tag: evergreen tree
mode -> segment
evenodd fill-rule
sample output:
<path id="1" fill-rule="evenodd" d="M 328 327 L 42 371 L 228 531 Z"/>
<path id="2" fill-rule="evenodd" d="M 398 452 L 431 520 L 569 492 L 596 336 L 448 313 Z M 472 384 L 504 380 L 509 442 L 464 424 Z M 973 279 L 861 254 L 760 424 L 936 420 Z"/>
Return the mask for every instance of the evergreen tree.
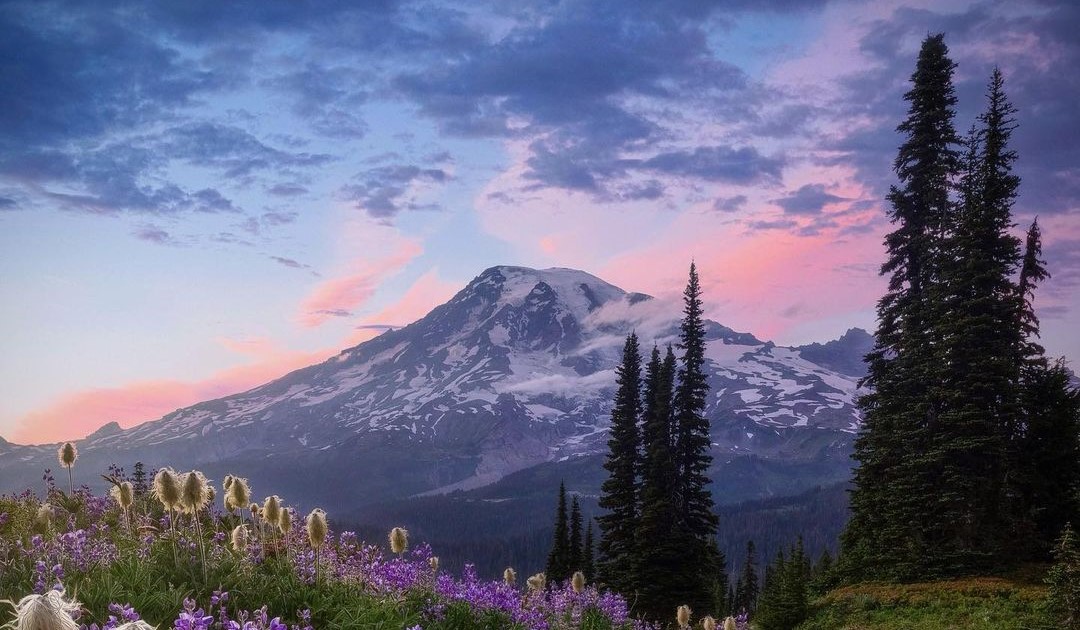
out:
<path id="1" fill-rule="evenodd" d="M 759 585 L 756 564 L 756 552 L 754 543 L 751 539 L 747 544 L 746 558 L 735 590 L 732 611 L 738 613 L 744 610 L 751 613 L 755 610 L 759 591 Z"/>
<path id="2" fill-rule="evenodd" d="M 701 291 L 696 265 L 691 263 L 688 282 L 684 292 L 684 317 L 681 324 L 679 347 L 682 352 L 673 406 L 673 438 L 676 463 L 676 527 L 689 549 L 683 566 L 684 584 L 684 599 L 693 610 L 708 610 L 712 600 L 711 593 L 712 585 L 719 570 L 715 538 L 718 521 L 709 487 L 708 469 L 712 462 L 710 424 L 704 414 L 709 387 L 704 367 L 705 337 Z"/>
<path id="3" fill-rule="evenodd" d="M 1026 233 L 1025 245 L 1017 291 L 1017 325 L 1023 338 L 1019 352 L 1022 369 L 1032 366 L 1046 366 L 1043 347 L 1038 343 L 1039 331 L 1039 321 L 1033 308 L 1034 292 L 1037 284 L 1050 277 L 1042 257 L 1041 232 L 1037 218 L 1032 223 Z"/>
<path id="4" fill-rule="evenodd" d="M 643 421 L 644 452 L 641 500 L 641 516 L 636 539 L 637 554 L 632 577 L 636 598 L 627 592 L 631 602 L 637 601 L 635 611 L 653 619 L 664 619 L 670 616 L 673 601 L 685 601 L 682 597 L 684 582 L 682 568 L 687 556 L 686 542 L 678 536 L 674 526 L 675 505 L 673 499 L 677 473 L 671 445 L 672 401 L 676 364 L 676 360 L 670 346 L 662 362 L 658 348 L 654 347 L 645 375 L 645 405 Z"/>
<path id="5" fill-rule="evenodd" d="M 637 335 L 631 332 L 624 345 L 622 361 L 616 370 L 617 391 L 613 411 L 607 458 L 603 466 L 609 475 L 602 485 L 599 507 L 607 512 L 597 518 L 601 535 L 599 546 L 601 560 L 598 567 L 600 580 L 615 591 L 630 593 L 633 587 L 633 564 L 636 551 L 635 539 L 639 516 L 639 497 L 642 456 L 638 425 L 641 418 L 641 363 Z"/>
<path id="6" fill-rule="evenodd" d="M 134 495 L 137 497 L 143 497 L 148 491 L 148 480 L 143 462 L 138 461 L 134 464 L 133 471 L 133 475 L 132 479 Z"/>
<path id="7" fill-rule="evenodd" d="M 576 571 L 582 570 L 583 564 L 583 552 L 582 515 L 578 499 L 575 495 L 571 500 L 570 521 L 569 548 L 569 566 L 571 574 Z"/>
<path id="8" fill-rule="evenodd" d="M 1070 524 L 1066 524 L 1059 539 L 1055 545 L 1053 554 L 1055 562 L 1046 578 L 1050 589 L 1047 608 L 1060 624 L 1061 630 L 1080 630 L 1080 542 Z"/>
<path id="9" fill-rule="evenodd" d="M 1036 541 L 1031 550 L 1037 560 L 1043 560 L 1056 536 L 1068 522 L 1080 522 L 1080 391 L 1070 386 L 1070 373 L 1062 362 L 1047 366 L 1034 364 L 1026 369 L 1022 402 L 1025 431 L 1016 442 L 1016 460 L 1020 462 L 1017 486 L 1017 494 L 1021 502 L 1021 514 L 1025 516 L 1032 531 L 1028 537 Z"/>
<path id="10" fill-rule="evenodd" d="M 582 566 L 582 570 L 587 580 L 591 582 L 595 579 L 594 551 L 594 538 L 592 521 L 590 518 L 586 531 L 584 542 Z"/>
<path id="11" fill-rule="evenodd" d="M 572 570 L 570 565 L 571 555 L 565 483 L 560 484 L 558 504 L 556 511 L 553 544 L 549 554 L 545 571 L 548 582 L 554 584 L 565 581 L 571 576 Z"/>
<path id="12" fill-rule="evenodd" d="M 1016 154 L 1007 144 L 1015 124 L 1014 109 L 1005 97 L 1001 72 L 995 70 L 988 89 L 988 110 L 979 117 L 983 126 L 969 142 L 967 166 L 962 183 L 963 198 L 953 231 L 945 238 L 950 255 L 941 265 L 932 310 L 939 311 L 936 353 L 942 366 L 940 422 L 928 427 L 927 472 L 938 479 L 933 508 L 936 518 L 924 527 L 923 539 L 934 548 L 935 572 L 954 573 L 993 566 L 1000 558 L 1007 542 L 1009 514 L 1004 483 L 1010 476 L 1009 441 L 1018 428 L 1018 363 L 1015 351 L 1022 339 L 1015 320 L 1015 287 L 1011 278 L 1020 261 L 1019 241 L 1008 232 L 1013 226 L 1011 211 L 1020 179 L 1011 173 Z"/>
<path id="13" fill-rule="evenodd" d="M 766 579 L 758 603 L 755 618 L 755 624 L 764 630 L 792 630 L 805 620 L 808 610 L 808 587 L 810 575 L 809 565 L 800 538 L 799 542 L 791 548 L 786 559 L 783 552 L 778 552 L 776 560 L 766 570 Z"/>
<path id="14" fill-rule="evenodd" d="M 906 97 L 909 104 L 908 116 L 897 128 L 906 137 L 893 164 L 900 183 L 889 192 L 890 218 L 896 227 L 886 238 L 887 259 L 880 272 L 890 277 L 886 292 L 878 304 L 878 326 L 873 350 L 867 355 L 868 373 L 864 381 L 871 391 L 858 399 L 865 418 L 852 455 L 857 462 L 851 495 L 851 518 L 843 538 L 846 566 L 856 576 L 901 577 L 917 575 L 935 558 L 925 527 L 936 520 L 935 489 L 939 460 L 932 456 L 931 429 L 939 424 L 943 401 L 939 330 L 930 301 L 943 258 L 943 237 L 954 213 L 949 191 L 961 165 L 957 150 L 959 143 L 953 124 L 956 99 L 952 82 L 954 68 L 942 35 L 933 35 L 924 40 Z"/>

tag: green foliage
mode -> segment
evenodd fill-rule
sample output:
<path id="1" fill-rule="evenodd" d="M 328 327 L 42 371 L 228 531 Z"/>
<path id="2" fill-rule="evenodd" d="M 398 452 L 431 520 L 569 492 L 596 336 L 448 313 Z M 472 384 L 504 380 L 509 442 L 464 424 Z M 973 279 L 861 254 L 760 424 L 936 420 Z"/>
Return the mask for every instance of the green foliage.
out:
<path id="1" fill-rule="evenodd" d="M 1023 628 L 1027 630 L 1051 630 L 1058 627 L 1044 611 L 1046 591 L 1044 587 L 1014 580 L 985 577 L 901 585 L 865 584 L 840 588 L 810 602 L 808 619 L 798 626 L 798 630 L 938 630 L 944 628 L 963 630 L 980 630 L 986 628 Z"/>
<path id="2" fill-rule="evenodd" d="M 1016 111 L 1005 96 L 1003 76 L 995 69 L 987 91 L 987 107 L 969 137 L 965 161 L 958 157 L 959 141 L 952 126 L 956 101 L 952 80 L 954 67 L 941 34 L 925 38 L 907 95 L 910 111 L 898 129 L 905 137 L 894 166 L 900 184 L 890 191 L 890 217 L 897 227 L 886 238 L 888 257 L 880 273 L 890 276 L 887 291 L 878 304 L 877 344 L 867 357 L 869 393 L 858 400 L 865 419 L 853 451 L 857 464 L 851 496 L 852 516 L 842 538 L 841 568 L 848 579 L 911 580 L 976 573 L 1044 556 L 1054 531 L 1077 513 L 1076 491 L 1080 478 L 1080 404 L 1065 375 L 1049 368 L 1036 341 L 1039 324 L 1030 305 L 1035 284 L 1048 276 L 1040 259 L 1040 234 L 1036 223 L 1029 232 L 1026 251 L 1022 258 L 1011 215 L 1020 179 L 1011 172 L 1018 155 L 1009 146 Z"/>
<path id="3" fill-rule="evenodd" d="M 602 484 L 599 506 L 607 512 L 597 518 L 601 534 L 599 549 L 601 559 L 598 567 L 600 581 L 623 593 L 633 591 L 632 562 L 637 550 L 635 538 L 640 514 L 640 477 L 642 470 L 641 436 L 637 427 L 642 413 L 641 394 L 641 363 L 637 335 L 631 332 L 624 345 L 622 361 L 616 370 L 617 391 L 613 408 L 611 430 L 604 467 L 609 476 Z"/>
<path id="4" fill-rule="evenodd" d="M 573 571 L 572 563 L 573 553 L 571 546 L 567 507 L 565 482 L 560 484 L 558 503 L 556 510 L 553 543 L 549 554 L 545 571 L 547 579 L 552 584 L 563 582 L 569 578 Z"/>
<path id="5" fill-rule="evenodd" d="M 1047 608 L 1049 612 L 1060 624 L 1061 630 L 1080 630 L 1080 541 L 1069 523 L 1067 524 L 1054 550 L 1055 562 L 1046 579 L 1050 589 Z"/>

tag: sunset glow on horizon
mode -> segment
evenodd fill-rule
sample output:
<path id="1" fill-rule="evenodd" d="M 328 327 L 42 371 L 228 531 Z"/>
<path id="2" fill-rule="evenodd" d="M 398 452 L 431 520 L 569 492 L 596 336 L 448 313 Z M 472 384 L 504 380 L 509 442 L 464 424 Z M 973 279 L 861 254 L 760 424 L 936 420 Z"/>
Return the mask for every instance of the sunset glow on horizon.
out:
<path id="1" fill-rule="evenodd" d="M 709 319 L 785 346 L 834 339 L 855 325 L 872 331 L 888 222 L 885 203 L 909 78 L 920 41 L 929 32 L 943 32 L 957 66 L 957 129 L 964 133 L 984 106 L 984 88 L 995 64 L 1004 71 L 1007 93 L 1019 110 L 1015 142 L 1022 191 L 1014 209 L 1017 235 L 1038 215 L 1051 278 L 1038 288 L 1036 302 L 1048 355 L 1080 360 L 1080 112 L 1080 5 L 1065 0 L 1004 3 L 970 1 L 647 3 L 629 2 L 477 3 L 172 3 L 101 6 L 27 0 L 0 7 L 0 57 L 8 74 L 0 101 L 0 365 L 0 437 L 22 444 L 82 438 L 110 421 L 127 428 L 192 404 L 244 391 L 413 321 L 454 295 L 485 268 L 501 264 L 582 269 L 626 290 L 677 300 L 691 259 L 699 266 Z"/>

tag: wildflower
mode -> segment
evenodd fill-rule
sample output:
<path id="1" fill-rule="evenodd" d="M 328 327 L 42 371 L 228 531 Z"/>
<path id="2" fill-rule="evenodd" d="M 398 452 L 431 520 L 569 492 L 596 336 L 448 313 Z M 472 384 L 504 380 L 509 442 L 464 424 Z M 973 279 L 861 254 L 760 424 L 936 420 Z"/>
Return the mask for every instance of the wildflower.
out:
<path id="1" fill-rule="evenodd" d="M 717 624 L 714 618 L 710 616 L 707 616 L 702 619 L 702 626 L 703 630 L 716 630 Z"/>
<path id="2" fill-rule="evenodd" d="M 676 615 L 676 619 L 679 628 L 688 628 L 691 614 L 691 609 L 686 605 L 682 605 L 677 608 Z"/>
<path id="3" fill-rule="evenodd" d="M 245 552 L 247 548 L 249 539 L 247 529 L 245 525 L 241 524 L 234 528 L 231 533 L 231 543 L 234 550 L 239 553 Z"/>
<path id="4" fill-rule="evenodd" d="M 176 473 L 170 468 L 166 467 L 159 470 L 156 474 L 153 481 L 153 493 L 167 510 L 171 511 L 176 510 L 180 502 L 181 489 Z"/>
<path id="5" fill-rule="evenodd" d="M 206 507 L 210 498 L 207 481 L 204 475 L 199 471 L 192 470 L 182 476 L 180 503 L 186 513 L 194 514 Z"/>
<path id="6" fill-rule="evenodd" d="M 505 583 L 512 586 L 516 581 L 516 573 L 514 569 L 509 567 L 504 570 L 503 577 Z"/>
<path id="7" fill-rule="evenodd" d="M 325 513 L 322 509 L 316 508 L 307 516 L 306 523 L 306 528 L 310 545 L 317 550 L 323 546 L 328 530 L 327 522 Z"/>
<path id="8" fill-rule="evenodd" d="M 735 618 L 729 615 L 725 620 L 723 626 L 723 630 L 737 630 L 737 624 Z"/>
<path id="9" fill-rule="evenodd" d="M 58 459 L 61 466 L 67 468 L 71 468 L 74 464 L 78 457 L 77 447 L 71 442 L 67 442 L 58 449 Z"/>
<path id="10" fill-rule="evenodd" d="M 280 512 L 277 524 L 280 531 L 286 536 L 292 531 L 292 520 L 291 515 L 288 509 L 282 509 Z"/>
<path id="11" fill-rule="evenodd" d="M 528 578 L 527 583 L 530 590 L 535 591 L 540 591 L 544 590 L 546 582 L 546 577 L 544 573 L 538 573 Z"/>
<path id="12" fill-rule="evenodd" d="M 431 569 L 433 573 L 437 573 L 439 565 L 439 558 L 436 556 L 431 556 L 428 561 Z"/>
<path id="13" fill-rule="evenodd" d="M 73 495 L 73 484 L 72 469 L 78 457 L 78 452 L 76 446 L 71 442 L 67 442 L 58 449 L 58 459 L 61 466 L 68 469 L 69 477 L 69 490 Z"/>
<path id="14" fill-rule="evenodd" d="M 585 575 L 580 571 L 578 571 L 573 574 L 571 581 L 571 585 L 574 592 L 580 594 L 584 590 L 585 586 Z"/>
<path id="15" fill-rule="evenodd" d="M 15 619 L 11 627 L 15 630 L 79 630 L 79 624 L 74 621 L 72 615 L 80 610 L 82 606 L 78 602 L 64 599 L 62 591 L 51 590 L 44 594 L 36 594 L 23 597 L 17 604 L 13 604 L 15 615 Z"/>
<path id="16" fill-rule="evenodd" d="M 41 504 L 36 513 L 35 518 L 35 524 L 46 530 L 50 527 L 55 515 L 55 511 L 52 505 L 46 502 Z"/>
<path id="17" fill-rule="evenodd" d="M 231 512 L 236 509 L 242 509 L 250 503 L 250 489 L 246 479 L 237 477 L 229 476 L 229 484 L 225 487 L 226 501 L 226 508 Z"/>
<path id="18" fill-rule="evenodd" d="M 227 474 L 223 479 L 223 490 L 228 491 L 228 490 L 232 483 L 234 478 L 231 474 Z"/>
<path id="19" fill-rule="evenodd" d="M 132 504 L 134 491 L 132 483 L 125 481 L 112 487 L 110 493 L 124 511 L 128 510 Z"/>
<path id="20" fill-rule="evenodd" d="M 389 541 L 392 552 L 399 555 L 406 550 L 408 542 L 408 531 L 400 527 L 394 527 L 389 534 Z"/>
<path id="21" fill-rule="evenodd" d="M 281 509 L 281 501 L 279 495 L 272 495 L 265 498 L 262 510 L 262 514 L 267 521 L 276 525 L 279 521 Z"/>
<path id="22" fill-rule="evenodd" d="M 248 508 L 251 515 L 253 522 L 259 519 L 261 509 L 257 503 L 250 503 Z"/>

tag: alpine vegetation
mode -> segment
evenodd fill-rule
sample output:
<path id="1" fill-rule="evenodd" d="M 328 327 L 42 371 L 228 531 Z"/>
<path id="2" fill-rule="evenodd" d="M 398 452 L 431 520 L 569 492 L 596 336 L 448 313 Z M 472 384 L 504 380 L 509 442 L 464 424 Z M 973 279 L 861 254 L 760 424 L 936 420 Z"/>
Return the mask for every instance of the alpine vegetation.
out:
<path id="1" fill-rule="evenodd" d="M 78 457 L 78 451 L 75 445 L 71 442 L 67 442 L 62 445 L 58 451 L 58 460 L 62 468 L 68 469 L 69 481 L 69 492 L 74 493 L 72 470 Z"/>
<path id="2" fill-rule="evenodd" d="M 119 472 L 110 494 L 99 497 L 83 486 L 70 494 L 58 490 L 47 475 L 47 493 L 44 502 L 29 491 L 16 496 L 0 496 L 0 600 L 11 602 L 10 610 L 0 609 L 0 622 L 13 630 L 143 630 L 167 626 L 179 630 L 313 630 L 317 627 L 384 627 L 435 630 L 548 630 L 552 628 L 603 630 L 648 630 L 651 626 L 632 619 L 624 598 L 589 585 L 583 572 L 578 571 L 563 585 L 548 584 L 543 573 L 532 576 L 524 589 L 517 587 L 514 570 L 507 567 L 502 580 L 482 580 L 469 564 L 458 577 L 439 570 L 439 561 L 427 544 L 410 544 L 408 530 L 397 526 L 388 533 L 389 553 L 349 532 L 333 532 L 323 509 L 312 509 L 301 531 L 292 527 L 292 513 L 277 495 L 268 496 L 261 507 L 252 505 L 255 523 L 237 522 L 238 488 L 247 483 L 234 476 L 222 484 L 228 499 L 222 507 L 210 501 L 211 481 L 197 469 L 180 475 L 164 467 L 154 477 L 154 492 L 135 493 L 136 484 Z M 56 504 L 64 505 L 66 518 L 54 518 Z M 77 593 L 77 601 L 64 593 Z"/>

